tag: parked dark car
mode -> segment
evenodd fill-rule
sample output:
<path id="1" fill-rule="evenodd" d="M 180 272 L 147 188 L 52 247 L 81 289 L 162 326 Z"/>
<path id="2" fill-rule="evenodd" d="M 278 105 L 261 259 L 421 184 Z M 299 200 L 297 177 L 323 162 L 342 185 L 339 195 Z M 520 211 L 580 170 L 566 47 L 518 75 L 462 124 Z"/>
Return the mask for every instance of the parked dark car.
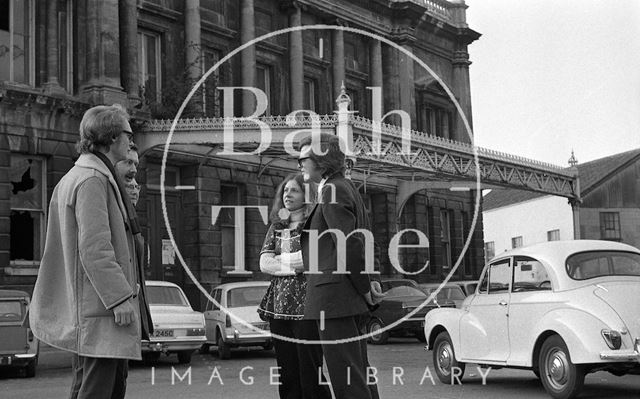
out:
<path id="1" fill-rule="evenodd" d="M 367 326 L 367 331 L 372 334 L 401 319 L 421 305 L 428 297 L 418 286 L 414 280 L 406 279 L 395 279 L 381 281 L 382 291 L 387 295 L 380 303 L 378 308 L 373 312 Z M 390 329 L 378 333 L 369 338 L 369 342 L 373 344 L 385 344 L 391 336 L 412 336 L 425 343 L 423 327 L 426 313 L 430 310 L 439 306 L 454 307 L 456 306 L 451 302 L 437 304 L 432 301 L 423 307 L 413 315 Z"/>
<path id="2" fill-rule="evenodd" d="M 0 290 L 0 367 L 17 367 L 25 369 L 25 376 L 29 378 L 35 376 L 39 349 L 38 342 L 34 337 L 28 325 L 28 309 L 30 301 L 29 294 L 25 292 L 16 290 Z"/>
<path id="3" fill-rule="evenodd" d="M 461 308 L 463 302 L 467 296 L 461 286 L 457 284 L 453 283 L 448 283 L 443 286 L 439 291 L 436 297 L 436 301 L 439 303 L 442 303 L 450 301 L 455 303 L 456 308 Z M 440 288 L 441 283 L 423 283 L 418 285 L 427 295 L 431 295 L 432 292 Z"/>

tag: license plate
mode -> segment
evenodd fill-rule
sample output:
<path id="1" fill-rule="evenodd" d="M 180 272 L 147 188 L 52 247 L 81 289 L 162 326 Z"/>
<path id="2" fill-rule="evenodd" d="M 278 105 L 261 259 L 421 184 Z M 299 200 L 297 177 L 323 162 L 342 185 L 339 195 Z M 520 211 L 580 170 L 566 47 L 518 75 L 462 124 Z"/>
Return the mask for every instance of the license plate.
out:
<path id="1" fill-rule="evenodd" d="M 162 329 L 158 330 L 154 330 L 153 336 L 156 337 L 173 337 L 174 335 L 174 331 L 169 329 Z"/>
<path id="2" fill-rule="evenodd" d="M 0 365 L 11 365 L 12 362 L 12 358 L 10 357 L 0 357 Z"/>

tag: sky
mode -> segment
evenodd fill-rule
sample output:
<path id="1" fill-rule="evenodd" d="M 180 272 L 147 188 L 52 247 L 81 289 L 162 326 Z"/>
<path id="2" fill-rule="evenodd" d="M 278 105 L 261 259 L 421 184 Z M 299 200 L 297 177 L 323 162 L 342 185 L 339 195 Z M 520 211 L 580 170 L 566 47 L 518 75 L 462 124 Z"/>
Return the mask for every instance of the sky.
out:
<path id="1" fill-rule="evenodd" d="M 469 45 L 473 124 L 475 145 L 566 167 L 572 148 L 580 163 L 640 147 L 640 0 L 467 0 L 467 21 L 470 28 L 482 34 L 479 40 Z"/>

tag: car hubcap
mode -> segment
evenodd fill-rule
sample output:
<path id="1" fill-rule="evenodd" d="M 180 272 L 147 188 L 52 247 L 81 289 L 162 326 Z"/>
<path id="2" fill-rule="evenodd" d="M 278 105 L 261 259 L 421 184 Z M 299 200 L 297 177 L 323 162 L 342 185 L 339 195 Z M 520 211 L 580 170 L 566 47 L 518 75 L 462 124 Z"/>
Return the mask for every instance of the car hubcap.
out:
<path id="1" fill-rule="evenodd" d="M 449 343 L 442 343 L 439 347 L 437 361 L 438 359 L 438 366 L 443 374 L 448 374 L 450 370 L 453 357 L 452 349 Z"/>
<path id="2" fill-rule="evenodd" d="M 370 331 L 372 334 L 372 339 L 375 340 L 379 340 L 380 336 L 381 335 L 377 332 L 381 329 L 380 323 L 379 325 L 377 322 L 375 322 L 371 324 Z"/>
<path id="3" fill-rule="evenodd" d="M 559 390 L 563 388 L 567 384 L 569 376 L 569 361 L 565 352 L 557 348 L 551 351 L 547 359 L 547 370 L 548 380 L 550 384 L 554 389 Z"/>

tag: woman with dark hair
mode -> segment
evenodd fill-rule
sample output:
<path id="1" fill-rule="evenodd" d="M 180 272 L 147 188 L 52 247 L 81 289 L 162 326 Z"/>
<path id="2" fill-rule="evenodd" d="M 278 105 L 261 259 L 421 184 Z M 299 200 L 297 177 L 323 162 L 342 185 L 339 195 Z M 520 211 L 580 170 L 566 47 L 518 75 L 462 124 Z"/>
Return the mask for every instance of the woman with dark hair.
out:
<path id="1" fill-rule="evenodd" d="M 315 184 L 305 183 L 301 174 L 291 174 L 285 178 L 278 188 L 271 213 L 271 222 L 261 251 L 260 262 L 261 271 L 272 276 L 270 285 L 258 309 L 261 318 L 269 322 L 271 332 L 280 336 L 302 340 L 319 340 L 317 328 L 314 320 L 303 320 L 306 289 L 306 282 L 300 244 L 300 237 L 303 227 L 315 200 Z M 279 393 L 281 399 L 308 398 L 330 399 L 331 394 L 322 373 L 322 347 L 318 344 L 297 343 L 282 339 L 274 338 L 274 344 L 280 377 Z"/>

